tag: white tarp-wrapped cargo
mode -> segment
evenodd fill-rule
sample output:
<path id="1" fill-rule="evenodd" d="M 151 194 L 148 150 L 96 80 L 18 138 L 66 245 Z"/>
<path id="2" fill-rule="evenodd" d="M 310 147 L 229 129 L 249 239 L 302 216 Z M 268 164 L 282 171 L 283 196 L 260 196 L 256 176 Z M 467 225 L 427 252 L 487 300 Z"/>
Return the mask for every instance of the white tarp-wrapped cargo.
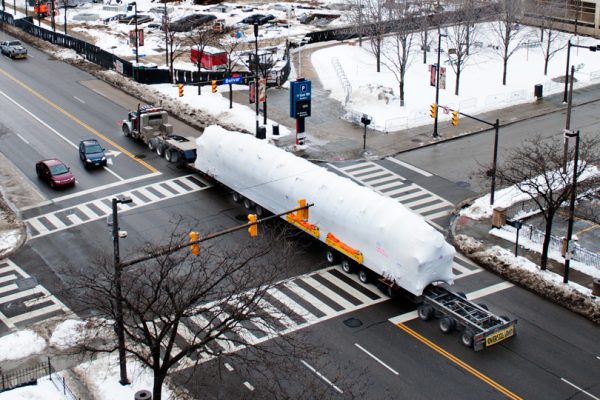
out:
<path id="1" fill-rule="evenodd" d="M 455 252 L 440 233 L 426 223 L 423 218 L 392 199 L 385 197 L 312 163 L 249 135 L 225 130 L 217 126 L 209 126 L 197 141 L 197 156 L 195 168 L 272 212 L 277 213 L 296 208 L 299 198 L 315 205 L 310 208 L 309 222 L 319 228 L 319 240 L 325 242 L 328 235 L 333 236 L 345 245 L 360 252 L 363 265 L 380 275 L 393 279 L 397 285 L 415 295 L 421 295 L 424 288 L 429 284 L 436 281 L 452 282 L 452 262 Z"/>

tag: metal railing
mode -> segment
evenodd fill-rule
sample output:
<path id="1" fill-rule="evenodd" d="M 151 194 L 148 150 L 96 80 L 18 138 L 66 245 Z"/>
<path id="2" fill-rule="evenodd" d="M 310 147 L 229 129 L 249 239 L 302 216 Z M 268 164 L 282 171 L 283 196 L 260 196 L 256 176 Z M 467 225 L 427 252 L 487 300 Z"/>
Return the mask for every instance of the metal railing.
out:
<path id="1" fill-rule="evenodd" d="M 344 91 L 345 96 L 343 104 L 346 105 L 350 98 L 352 92 L 352 88 L 348 80 L 343 68 L 338 60 L 335 56 L 331 61 L 334 68 L 337 76 L 341 84 Z"/>

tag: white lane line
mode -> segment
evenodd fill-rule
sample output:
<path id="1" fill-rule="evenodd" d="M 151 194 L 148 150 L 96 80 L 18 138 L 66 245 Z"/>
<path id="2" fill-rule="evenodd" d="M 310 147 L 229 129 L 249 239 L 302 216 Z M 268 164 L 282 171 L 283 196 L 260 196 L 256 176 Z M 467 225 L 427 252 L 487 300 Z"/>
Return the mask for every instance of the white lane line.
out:
<path id="1" fill-rule="evenodd" d="M 287 288 L 296 293 L 299 297 L 303 299 L 319 310 L 326 315 L 334 315 L 338 313 L 326 304 L 322 302 L 307 291 L 302 288 L 293 282 L 288 282 L 284 284 Z"/>
<path id="2" fill-rule="evenodd" d="M 118 182 L 116 182 L 98 187 L 80 191 L 72 194 L 59 197 L 52 199 L 55 203 L 66 200 L 96 192 L 128 183 L 130 183 L 161 175 L 163 173 L 157 172 L 139 176 Z"/>
<path id="3" fill-rule="evenodd" d="M 26 221 L 40 234 L 47 233 L 50 231 L 36 218 Z"/>
<path id="4" fill-rule="evenodd" d="M 484 296 L 489 295 L 514 286 L 512 283 L 506 282 L 502 282 L 473 292 L 468 293 L 466 296 L 468 300 L 474 300 Z M 418 318 L 417 310 L 405 313 L 389 319 L 388 321 L 395 325 L 409 321 Z"/>
<path id="5" fill-rule="evenodd" d="M 67 218 L 72 221 L 74 225 L 78 225 L 83 223 L 83 221 L 75 214 L 70 214 L 66 216 L 68 217 Z"/>
<path id="6" fill-rule="evenodd" d="M 474 300 L 506 289 L 515 286 L 511 283 L 505 281 L 467 294 L 467 300 Z"/>
<path id="7" fill-rule="evenodd" d="M 121 177 L 121 176 L 117 174 L 109 168 L 105 166 L 103 169 L 111 174 L 119 180 L 122 181 L 126 180 L 125 179 Z"/>
<path id="8" fill-rule="evenodd" d="M 386 364 L 381 360 L 377 357 L 365 349 L 360 345 L 357 343 L 355 343 L 355 346 L 371 357 L 380 364 L 396 375 L 399 375 L 399 373 L 395 370 Z"/>
<path id="9" fill-rule="evenodd" d="M 38 117 L 28 110 L 23 106 L 11 98 L 2 91 L 0 91 L 0 95 L 4 96 L 8 100 L 21 109 L 42 125 L 69 144 L 71 146 L 76 149 L 78 149 L 78 146 L 72 142 L 53 128 L 43 121 Z"/>
<path id="10" fill-rule="evenodd" d="M 80 102 L 84 104 L 86 103 L 85 101 L 81 99 L 76 96 L 72 96 L 75 97 L 73 98 Z"/>
<path id="11" fill-rule="evenodd" d="M 338 304 L 344 309 L 346 309 L 354 307 L 354 304 L 345 299 L 324 285 L 313 278 L 309 276 L 300 280 L 311 286 L 331 300 Z"/>
<path id="12" fill-rule="evenodd" d="M 14 290 L 18 290 L 19 289 L 17 285 L 15 284 L 11 284 L 1 287 L 0 288 L 0 293 L 6 292 Z"/>
<path id="13" fill-rule="evenodd" d="M 315 369 L 309 364 L 303 360 L 300 360 L 302 364 L 308 368 L 308 369 L 314 373 L 320 378 L 332 387 L 338 392 L 343 395 L 343 391 L 328 379 Z"/>
<path id="14" fill-rule="evenodd" d="M 231 372 L 235 369 L 228 363 L 224 363 L 225 368 L 230 372 Z"/>
<path id="15" fill-rule="evenodd" d="M 581 388 L 572 383 L 567 380 L 563 378 L 561 378 L 561 380 L 574 388 L 578 390 L 582 393 L 585 394 L 591 398 L 595 400 L 600 400 L 600 398 L 597 397 Z"/>
<path id="16" fill-rule="evenodd" d="M 52 304 L 45 307 L 10 318 L 11 322 L 15 323 L 15 324 L 47 314 L 57 311 L 63 311 L 61 306 L 57 304 Z"/>
<path id="17" fill-rule="evenodd" d="M 0 283 L 9 282 L 7 281 L 16 280 L 19 278 L 16 275 L 12 274 L 4 276 L 2 276 L 0 278 Z"/>
<path id="18" fill-rule="evenodd" d="M 21 140 L 27 144 L 30 144 L 30 142 L 25 139 L 21 134 L 17 133 L 17 135 Z"/>
<path id="19" fill-rule="evenodd" d="M 93 219 L 98 218 L 98 215 L 95 213 L 89 208 L 88 208 L 86 204 L 83 204 L 76 207 L 85 215 L 90 219 Z"/>
<path id="20" fill-rule="evenodd" d="M 246 381 L 243 383 L 250 391 L 254 391 L 256 389 L 248 382 Z"/>
<path id="21" fill-rule="evenodd" d="M 43 216 L 56 228 L 63 228 L 67 226 L 66 224 L 65 224 L 53 214 L 48 214 Z"/>
<path id="22" fill-rule="evenodd" d="M 430 177 L 434 175 L 430 173 L 414 166 L 401 161 L 392 157 L 389 157 L 385 159 L 388 160 L 404 167 L 420 174 L 426 177 Z"/>

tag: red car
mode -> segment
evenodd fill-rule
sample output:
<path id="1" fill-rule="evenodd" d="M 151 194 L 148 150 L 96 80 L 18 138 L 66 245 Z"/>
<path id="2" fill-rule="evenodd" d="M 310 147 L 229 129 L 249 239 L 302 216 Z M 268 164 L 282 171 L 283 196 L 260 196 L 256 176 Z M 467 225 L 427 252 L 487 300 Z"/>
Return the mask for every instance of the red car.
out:
<path id="1" fill-rule="evenodd" d="M 55 188 L 75 185 L 75 176 L 70 172 L 70 168 L 65 165 L 64 163 L 57 159 L 48 159 L 46 160 L 42 160 L 36 163 L 36 171 L 38 178 L 39 178 L 48 182 L 52 188 Z"/>

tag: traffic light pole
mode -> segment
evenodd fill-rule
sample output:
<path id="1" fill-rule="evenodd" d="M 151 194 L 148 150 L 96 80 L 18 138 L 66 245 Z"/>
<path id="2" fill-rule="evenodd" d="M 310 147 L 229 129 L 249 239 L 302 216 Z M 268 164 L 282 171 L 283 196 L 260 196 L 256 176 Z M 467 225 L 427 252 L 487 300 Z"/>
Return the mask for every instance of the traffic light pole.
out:
<path id="1" fill-rule="evenodd" d="M 489 122 L 471 115 L 460 112 L 457 110 L 451 110 L 457 114 L 477 121 L 490 126 L 494 128 L 494 138 L 493 159 L 491 175 L 490 205 L 494 205 L 495 195 L 496 178 L 497 160 L 498 147 L 499 135 L 499 119 L 496 119 L 494 123 Z"/>
<path id="2" fill-rule="evenodd" d="M 224 235 L 244 229 L 246 229 L 252 226 L 299 211 L 304 210 L 308 210 L 308 208 L 315 205 L 311 203 L 304 206 L 297 207 L 291 210 L 285 211 L 281 213 L 272 215 L 255 221 L 223 230 L 215 233 L 209 234 L 197 240 L 186 242 L 186 243 L 162 250 L 156 251 L 142 257 L 125 262 L 120 262 L 120 266 L 121 270 L 127 267 L 146 261 L 165 255 L 170 254 L 188 247 L 192 245 L 198 244 Z"/>

